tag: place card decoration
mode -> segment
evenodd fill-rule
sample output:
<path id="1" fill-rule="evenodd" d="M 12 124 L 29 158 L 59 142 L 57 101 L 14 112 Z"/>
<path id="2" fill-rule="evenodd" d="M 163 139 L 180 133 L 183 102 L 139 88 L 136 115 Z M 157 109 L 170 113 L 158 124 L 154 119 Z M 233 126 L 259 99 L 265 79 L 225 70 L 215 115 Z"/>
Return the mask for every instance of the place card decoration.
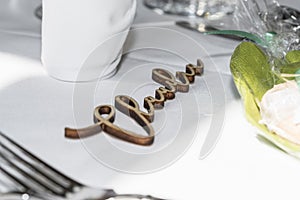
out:
<path id="1" fill-rule="evenodd" d="M 152 79 L 163 86 L 156 89 L 154 97 L 150 96 L 144 98 L 144 107 L 148 112 L 141 111 L 139 105 L 135 99 L 129 96 L 123 95 L 119 95 L 115 97 L 115 105 L 101 105 L 95 108 L 94 113 L 94 124 L 85 128 L 77 129 L 65 127 L 65 138 L 77 139 L 89 137 L 99 133 L 103 131 L 110 135 L 133 144 L 147 146 L 153 144 L 155 136 L 155 132 L 151 124 L 154 120 L 154 113 L 156 109 L 162 109 L 166 101 L 174 99 L 176 92 L 180 92 L 185 93 L 189 92 L 189 85 L 195 81 L 195 76 L 201 76 L 204 71 L 204 66 L 202 61 L 198 58 L 197 65 L 187 64 L 185 72 L 176 71 L 176 78 L 170 71 L 163 69 L 152 69 Z M 146 136 L 130 131 L 120 127 L 114 123 L 116 113 L 116 109 L 130 117 L 140 126 L 144 129 L 147 134 Z M 106 114 L 106 118 L 102 116 Z"/>
<path id="2" fill-rule="evenodd" d="M 239 22 L 238 27 L 243 27 L 247 31 L 235 30 L 229 30 L 213 31 L 206 34 L 225 34 L 242 36 L 251 43 L 244 41 L 235 49 L 231 58 L 230 67 L 235 84 L 243 100 L 246 117 L 250 124 L 257 128 L 257 132 L 268 141 L 289 154 L 299 158 L 300 156 L 300 29 L 299 12 L 290 7 L 282 6 L 277 1 L 256 1 L 255 5 L 252 1 L 239 1 L 236 17 Z"/>

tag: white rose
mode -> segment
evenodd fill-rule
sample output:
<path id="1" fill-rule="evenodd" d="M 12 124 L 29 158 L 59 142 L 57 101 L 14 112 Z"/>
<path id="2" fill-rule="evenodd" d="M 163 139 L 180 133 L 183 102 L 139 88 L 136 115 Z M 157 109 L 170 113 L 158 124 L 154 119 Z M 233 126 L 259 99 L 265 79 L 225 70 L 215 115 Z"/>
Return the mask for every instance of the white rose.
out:
<path id="1" fill-rule="evenodd" d="M 297 144 L 300 144 L 300 89 L 295 81 L 289 81 L 284 83 L 276 85 L 265 93 L 260 104 L 260 111 L 262 119 L 259 123 L 265 124 L 269 130 L 286 139 Z"/>

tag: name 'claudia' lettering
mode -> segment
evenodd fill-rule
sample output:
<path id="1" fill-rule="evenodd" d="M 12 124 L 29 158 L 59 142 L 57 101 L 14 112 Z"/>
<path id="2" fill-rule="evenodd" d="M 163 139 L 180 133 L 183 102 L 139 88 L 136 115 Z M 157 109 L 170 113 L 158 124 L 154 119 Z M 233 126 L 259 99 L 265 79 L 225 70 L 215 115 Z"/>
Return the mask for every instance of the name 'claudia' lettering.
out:
<path id="1" fill-rule="evenodd" d="M 156 109 L 163 109 L 165 101 L 174 99 L 176 91 L 186 93 L 189 91 L 189 85 L 195 81 L 195 75 L 199 76 L 203 74 L 204 68 L 203 64 L 201 60 L 197 60 L 197 65 L 187 64 L 185 72 L 176 72 L 176 79 L 173 74 L 166 70 L 162 69 L 152 69 L 152 79 L 156 82 L 164 86 L 155 90 L 155 97 L 149 96 L 144 98 L 144 108 L 148 111 L 146 112 L 141 111 L 138 103 L 132 97 L 121 95 L 115 97 L 115 106 L 107 105 L 101 105 L 95 108 L 94 113 L 94 124 L 88 127 L 79 129 L 65 128 L 65 137 L 73 139 L 85 138 L 99 133 L 103 131 L 110 135 L 125 141 L 136 144 L 145 146 L 153 144 L 155 136 L 155 132 L 151 124 L 154 120 L 154 113 Z M 114 124 L 116 109 L 128 116 L 134 120 L 147 132 L 147 137 L 122 128 Z M 103 115 L 107 115 L 104 119 Z"/>

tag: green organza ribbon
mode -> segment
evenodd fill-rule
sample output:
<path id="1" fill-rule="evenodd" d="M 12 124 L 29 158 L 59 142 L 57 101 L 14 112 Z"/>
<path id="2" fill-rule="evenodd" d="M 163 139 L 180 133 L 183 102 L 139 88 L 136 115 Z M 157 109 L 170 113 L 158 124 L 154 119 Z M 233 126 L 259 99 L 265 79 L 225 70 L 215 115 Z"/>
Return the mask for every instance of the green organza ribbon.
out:
<path id="1" fill-rule="evenodd" d="M 204 33 L 207 35 L 232 35 L 240 37 L 245 38 L 254 42 L 258 45 L 262 47 L 268 47 L 268 45 L 273 39 L 276 34 L 275 32 L 269 32 L 265 33 L 264 38 L 263 38 L 256 34 L 250 33 L 244 31 L 234 30 L 217 30 L 215 31 L 208 31 Z"/>

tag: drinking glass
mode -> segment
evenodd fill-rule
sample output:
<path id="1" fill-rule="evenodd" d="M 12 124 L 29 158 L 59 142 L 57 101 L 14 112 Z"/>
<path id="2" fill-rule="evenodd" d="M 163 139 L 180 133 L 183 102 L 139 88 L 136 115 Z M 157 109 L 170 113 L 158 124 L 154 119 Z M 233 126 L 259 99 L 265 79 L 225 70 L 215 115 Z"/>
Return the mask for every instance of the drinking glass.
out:
<path id="1" fill-rule="evenodd" d="M 218 19 L 226 15 L 233 13 L 234 11 L 236 0 L 144 0 L 144 4 L 148 7 L 161 14 L 165 13 L 170 14 L 180 15 L 192 17 L 203 17 L 211 19 Z"/>

